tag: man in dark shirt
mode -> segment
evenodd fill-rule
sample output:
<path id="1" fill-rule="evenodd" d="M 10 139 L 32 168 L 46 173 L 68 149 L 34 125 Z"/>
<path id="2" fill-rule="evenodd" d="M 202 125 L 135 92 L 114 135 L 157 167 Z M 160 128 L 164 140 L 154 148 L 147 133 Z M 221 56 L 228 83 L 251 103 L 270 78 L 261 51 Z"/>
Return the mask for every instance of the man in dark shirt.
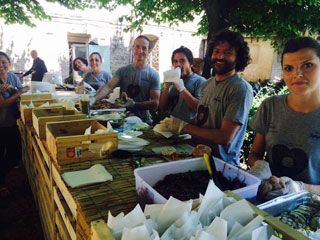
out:
<path id="1" fill-rule="evenodd" d="M 31 56 L 33 59 L 33 64 L 30 70 L 26 72 L 22 75 L 24 77 L 30 75 L 28 74 L 32 74 L 31 80 L 34 81 L 42 81 L 44 75 L 47 71 L 46 65 L 45 64 L 43 60 L 39 58 L 36 50 L 32 50 L 31 52 Z"/>

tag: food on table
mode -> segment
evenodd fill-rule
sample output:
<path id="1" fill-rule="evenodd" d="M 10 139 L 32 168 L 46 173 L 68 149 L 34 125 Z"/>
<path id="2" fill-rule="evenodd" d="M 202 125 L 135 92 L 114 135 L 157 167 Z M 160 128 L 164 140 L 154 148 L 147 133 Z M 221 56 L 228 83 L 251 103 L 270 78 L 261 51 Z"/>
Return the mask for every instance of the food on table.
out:
<path id="1" fill-rule="evenodd" d="M 166 147 L 162 147 L 161 150 L 161 154 L 165 156 L 168 156 L 173 154 L 176 153 L 176 149 L 174 147 L 168 146 Z"/>
<path id="2" fill-rule="evenodd" d="M 164 179 L 156 183 L 154 187 L 161 195 L 168 199 L 171 196 L 183 201 L 191 199 L 195 199 L 199 198 L 199 194 L 205 194 L 205 193 L 210 177 L 207 170 L 202 170 L 198 171 L 188 172 L 166 175 Z M 222 191 L 229 190 L 233 190 L 244 187 L 246 185 L 237 178 L 231 180 L 223 176 L 222 172 L 217 172 L 217 178 Z"/>
<path id="3" fill-rule="evenodd" d="M 279 217 L 280 220 L 295 229 L 302 229 L 316 231 L 320 229 L 320 202 L 317 200 L 312 199 L 309 203 L 301 205 L 291 211 L 286 211 L 281 213 Z"/>
<path id="4" fill-rule="evenodd" d="M 209 155 L 210 156 L 212 152 L 212 150 L 209 146 L 202 144 L 198 144 L 197 146 L 193 148 L 192 153 L 193 156 L 196 157 L 202 157 L 205 153 Z"/>
<path id="5" fill-rule="evenodd" d="M 99 101 L 98 101 L 92 106 L 91 107 L 92 110 L 105 109 L 119 108 L 119 105 L 112 103 L 109 102 L 105 100 L 101 100 Z"/>

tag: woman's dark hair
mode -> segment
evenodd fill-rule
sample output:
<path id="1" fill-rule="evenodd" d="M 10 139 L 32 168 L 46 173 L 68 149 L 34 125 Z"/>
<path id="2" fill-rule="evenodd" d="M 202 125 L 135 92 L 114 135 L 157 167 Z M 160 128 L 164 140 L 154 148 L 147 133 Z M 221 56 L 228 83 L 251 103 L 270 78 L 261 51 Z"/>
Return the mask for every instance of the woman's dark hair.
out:
<path id="1" fill-rule="evenodd" d="M 184 54 L 187 58 L 190 64 L 193 64 L 193 55 L 191 51 L 187 47 L 181 46 L 181 47 L 176 49 L 173 51 L 171 59 L 171 60 L 173 64 L 174 56 L 176 53 L 180 53 Z"/>
<path id="2" fill-rule="evenodd" d="M 4 52 L 0 51 L 0 56 L 4 56 L 8 61 L 10 64 L 11 62 L 11 61 L 8 55 Z"/>
<path id="3" fill-rule="evenodd" d="M 304 48 L 308 48 L 313 49 L 316 53 L 316 54 L 320 59 L 320 43 L 316 40 L 310 37 L 299 37 L 297 38 L 291 39 L 287 41 L 284 47 L 281 57 L 281 66 L 283 63 L 283 56 L 285 55 L 283 54 L 296 52 Z"/>
<path id="4" fill-rule="evenodd" d="M 93 54 L 94 56 L 94 54 L 99 56 L 101 62 L 102 62 L 102 58 L 100 54 L 101 53 L 96 52 L 92 52 L 89 57 L 90 58 Z"/>
<path id="5" fill-rule="evenodd" d="M 85 59 L 81 57 L 78 57 L 74 59 L 73 62 L 73 69 L 76 71 L 80 71 L 80 68 L 79 70 L 75 63 L 77 61 L 75 60 L 80 60 L 81 62 L 87 66 L 88 66 L 88 61 Z"/>
<path id="6" fill-rule="evenodd" d="M 247 42 L 246 42 L 241 34 L 237 32 L 235 32 L 228 30 L 224 30 L 215 36 L 212 42 L 209 43 L 208 52 L 207 56 L 210 60 L 212 55 L 214 47 L 221 43 L 226 42 L 228 43 L 235 49 L 236 53 L 236 63 L 235 70 L 238 71 L 243 71 L 248 64 L 249 64 L 251 60 L 249 52 L 250 52 Z"/>

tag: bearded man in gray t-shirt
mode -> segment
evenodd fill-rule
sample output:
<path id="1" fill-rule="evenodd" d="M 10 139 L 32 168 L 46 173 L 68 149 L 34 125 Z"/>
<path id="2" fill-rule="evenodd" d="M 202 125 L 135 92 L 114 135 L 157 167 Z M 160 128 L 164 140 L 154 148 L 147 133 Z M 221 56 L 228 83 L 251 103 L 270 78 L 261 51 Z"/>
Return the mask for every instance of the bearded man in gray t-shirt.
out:
<path id="1" fill-rule="evenodd" d="M 215 36 L 214 40 L 209 47 L 208 53 L 212 61 L 212 65 L 215 76 L 209 79 L 203 87 L 197 111 L 197 115 L 196 124 L 189 124 L 184 127 L 183 132 L 191 134 L 199 143 L 203 143 L 212 147 L 213 155 L 231 164 L 238 166 L 239 164 L 240 149 L 243 143 L 244 136 L 247 125 L 249 111 L 252 105 L 253 93 L 252 87 L 242 78 L 236 72 L 243 71 L 250 61 L 249 48 L 243 37 L 239 33 L 233 32 L 227 30 Z"/>

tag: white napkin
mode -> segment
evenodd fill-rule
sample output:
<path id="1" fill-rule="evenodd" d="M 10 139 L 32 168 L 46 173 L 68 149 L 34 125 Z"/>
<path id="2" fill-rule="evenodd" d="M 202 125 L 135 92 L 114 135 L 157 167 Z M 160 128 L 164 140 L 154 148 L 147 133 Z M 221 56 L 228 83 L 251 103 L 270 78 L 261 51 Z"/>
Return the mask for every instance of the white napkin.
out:
<path id="1" fill-rule="evenodd" d="M 153 131 L 160 134 L 166 138 L 169 138 L 173 136 L 173 133 L 167 130 L 164 130 L 162 126 L 160 125 L 162 124 L 156 124 L 153 129 Z"/>
<path id="2" fill-rule="evenodd" d="M 129 229 L 130 228 L 124 228 L 122 235 L 122 236 L 121 240 L 149 240 L 150 238 L 149 232 L 148 231 L 145 225 L 144 225 L 133 228 Z"/>
<path id="3" fill-rule="evenodd" d="M 99 129 L 95 131 L 95 134 L 106 134 L 115 132 L 110 123 L 111 122 L 107 122 L 107 129 Z M 91 130 L 90 131 L 91 133 Z"/>
<path id="4" fill-rule="evenodd" d="M 124 228 L 134 228 L 138 226 L 143 225 L 144 221 L 146 220 L 140 206 L 137 204 L 135 208 L 125 216 L 122 212 L 115 217 L 114 218 L 109 210 L 108 215 L 108 223 L 107 223 L 109 227 L 112 231 L 114 236 L 118 239 L 119 239 L 121 235 Z"/>
<path id="5" fill-rule="evenodd" d="M 156 220 L 158 224 L 159 228 L 159 233 L 161 234 L 162 233 L 171 225 L 178 219 L 182 217 L 182 215 L 186 212 L 190 213 L 192 206 L 192 200 L 186 201 L 188 202 L 183 202 L 179 200 L 172 197 L 169 198 L 169 199 L 163 207 L 162 210 Z"/>
<path id="6" fill-rule="evenodd" d="M 109 180 L 113 180 L 113 178 L 111 174 L 107 171 L 103 165 L 99 164 L 96 164 L 86 170 L 75 171 L 63 173 L 62 176 L 64 180 L 69 186 L 73 188 L 91 184 L 104 182 Z"/>
<path id="7" fill-rule="evenodd" d="M 206 231 L 208 233 L 212 235 L 217 239 L 222 240 L 227 240 L 227 221 L 226 221 L 223 219 L 218 217 L 217 216 L 209 226 Z"/>
<path id="8" fill-rule="evenodd" d="M 254 218 L 256 214 L 255 213 L 249 205 L 246 200 L 243 199 L 235 203 L 230 205 L 223 210 L 220 215 L 220 217 L 228 221 L 228 232 L 230 231 L 235 222 L 237 222 L 244 226 L 248 224 L 250 220 Z"/>
<path id="9" fill-rule="evenodd" d="M 30 108 L 34 108 L 33 100 L 32 102 L 31 100 L 29 107 Z"/>
<path id="10" fill-rule="evenodd" d="M 173 82 L 173 83 L 177 81 L 181 78 L 181 70 L 178 66 L 177 68 L 163 72 L 164 80 L 164 82 Z"/>
<path id="11" fill-rule="evenodd" d="M 201 223 L 205 226 L 207 226 L 212 222 L 209 222 L 208 211 L 210 204 L 211 206 L 215 204 L 219 201 L 219 200 L 223 198 L 224 194 L 214 183 L 212 180 L 210 180 L 205 194 L 203 198 L 198 211 L 200 218 Z"/>
<path id="12" fill-rule="evenodd" d="M 115 100 L 119 98 L 120 96 L 120 87 L 115 87 L 117 88 L 114 88 L 110 95 L 108 99 L 108 102 L 113 103 L 115 103 Z"/>

